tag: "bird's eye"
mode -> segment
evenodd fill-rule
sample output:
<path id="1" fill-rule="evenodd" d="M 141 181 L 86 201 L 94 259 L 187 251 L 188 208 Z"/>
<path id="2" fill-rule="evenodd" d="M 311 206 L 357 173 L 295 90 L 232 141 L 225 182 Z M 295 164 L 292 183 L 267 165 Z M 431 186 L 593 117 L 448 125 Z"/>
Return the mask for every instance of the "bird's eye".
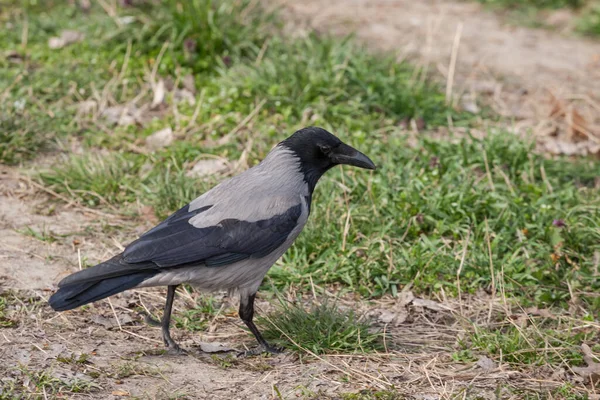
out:
<path id="1" fill-rule="evenodd" d="M 331 147 L 327 145 L 319 145 L 320 149 L 323 152 L 321 153 L 327 154 L 331 152 Z"/>

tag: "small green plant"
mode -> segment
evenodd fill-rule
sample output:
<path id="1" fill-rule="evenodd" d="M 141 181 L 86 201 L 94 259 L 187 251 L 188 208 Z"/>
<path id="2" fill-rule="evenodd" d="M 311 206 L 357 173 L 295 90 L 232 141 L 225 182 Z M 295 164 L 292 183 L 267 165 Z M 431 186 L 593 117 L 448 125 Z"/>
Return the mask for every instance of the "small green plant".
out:
<path id="1" fill-rule="evenodd" d="M 389 390 L 363 390 L 356 393 L 348 393 L 342 394 L 342 399 L 345 400 L 400 400 L 406 398 L 397 392 Z"/>
<path id="2" fill-rule="evenodd" d="M 43 230 L 37 231 L 29 226 L 18 231 L 18 232 L 22 234 L 50 244 L 57 242 L 61 237 L 65 237 L 68 235 L 59 235 L 51 231 L 50 229 L 45 228 L 41 229 Z"/>
<path id="3" fill-rule="evenodd" d="M 104 156 L 88 155 L 84 156 L 71 158 L 63 164 L 55 167 L 50 171 L 41 173 L 40 178 L 44 184 L 60 193 L 66 193 L 79 200 L 86 206 L 110 205 L 122 202 L 131 202 L 135 200 L 136 190 L 139 186 L 140 157 L 126 157 L 118 155 Z"/>
<path id="4" fill-rule="evenodd" d="M 211 356 L 211 360 L 218 366 L 223 369 L 228 369 L 237 364 L 239 360 L 230 354 L 228 354 L 224 356 L 220 356 L 216 354 L 212 354 Z"/>
<path id="5" fill-rule="evenodd" d="M 112 378 L 119 379 L 124 379 L 133 376 L 159 376 L 160 374 L 159 369 L 153 366 L 139 362 L 132 361 L 128 361 L 111 367 L 110 371 L 107 371 Z"/>
<path id="6" fill-rule="evenodd" d="M 55 133 L 49 128 L 53 120 L 47 116 L 40 113 L 23 111 L 17 111 L 12 107 L 0 106 L 0 163 L 12 165 L 22 163 L 32 158 L 37 155 L 38 151 L 48 144 Z M 16 99 L 17 107 L 26 107 L 25 99 L 20 99 L 21 103 Z M 34 110 L 36 110 L 36 105 L 26 105 Z M 22 106 L 17 105 L 22 103 Z"/>
<path id="7" fill-rule="evenodd" d="M 72 353 L 68 356 L 58 356 L 56 361 L 67 364 L 80 365 L 85 364 L 89 362 L 90 355 L 86 353 L 82 353 L 78 355 L 74 353 Z"/>
<path id="8" fill-rule="evenodd" d="M 353 310 L 340 310 L 335 303 L 325 302 L 321 304 L 313 304 L 308 310 L 297 304 L 292 304 L 282 301 L 279 309 L 265 317 L 259 317 L 256 322 L 261 328 L 266 339 L 275 340 L 285 346 L 300 352 L 308 350 L 316 354 L 333 353 L 346 353 L 367 352 L 383 350 L 383 338 L 382 333 L 376 331 L 364 320 L 358 317 Z"/>
<path id="9" fill-rule="evenodd" d="M 5 328 L 11 328 L 17 326 L 17 322 L 9 317 L 7 310 L 9 302 L 5 293 L 0 296 L 0 327 Z"/>
<path id="10" fill-rule="evenodd" d="M 502 362 L 517 365 L 554 365 L 566 362 L 572 366 L 583 365 L 583 356 L 580 350 L 581 343 L 595 343 L 600 336 L 596 330 L 573 330 L 568 326 L 560 325 L 555 321 L 536 321 L 537 326 L 529 326 L 519 327 L 513 324 L 500 324 L 494 328 L 477 328 L 470 334 L 470 344 L 463 343 L 473 352 L 482 351 L 492 357 L 502 357 Z"/>
<path id="11" fill-rule="evenodd" d="M 57 378 L 53 375 L 51 370 L 32 370 L 24 366 L 19 369 L 29 380 L 29 387 L 34 387 L 35 391 L 32 394 L 42 395 L 42 393 L 50 394 L 79 393 L 86 393 L 100 388 L 100 386 L 90 381 L 78 378 L 76 378 L 65 380 Z"/>
<path id="12" fill-rule="evenodd" d="M 174 321 L 177 328 L 183 329 L 194 332 L 197 331 L 203 331 L 206 329 L 209 322 L 218 311 L 213 296 L 201 294 L 197 299 L 193 308 L 187 309 L 181 313 L 173 316 Z"/>

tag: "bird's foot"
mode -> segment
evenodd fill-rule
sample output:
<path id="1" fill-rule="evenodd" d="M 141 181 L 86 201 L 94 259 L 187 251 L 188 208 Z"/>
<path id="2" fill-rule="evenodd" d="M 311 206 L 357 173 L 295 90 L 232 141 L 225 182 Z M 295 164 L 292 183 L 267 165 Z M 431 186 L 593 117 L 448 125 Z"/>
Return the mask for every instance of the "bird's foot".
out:
<path id="1" fill-rule="evenodd" d="M 238 353 L 238 358 L 243 358 L 253 356 L 260 355 L 264 353 L 271 354 L 279 354 L 284 351 L 284 347 L 277 347 L 269 345 L 270 344 L 264 345 L 262 344 L 254 348 Z"/>
<path id="2" fill-rule="evenodd" d="M 177 355 L 186 355 L 187 351 L 182 348 L 170 337 L 164 337 L 163 339 L 168 353 L 170 354 Z"/>
<path id="3" fill-rule="evenodd" d="M 182 348 L 178 345 L 174 343 L 173 345 L 168 345 L 166 346 L 168 355 L 169 354 L 176 355 L 186 355 L 188 354 L 186 350 Z"/>

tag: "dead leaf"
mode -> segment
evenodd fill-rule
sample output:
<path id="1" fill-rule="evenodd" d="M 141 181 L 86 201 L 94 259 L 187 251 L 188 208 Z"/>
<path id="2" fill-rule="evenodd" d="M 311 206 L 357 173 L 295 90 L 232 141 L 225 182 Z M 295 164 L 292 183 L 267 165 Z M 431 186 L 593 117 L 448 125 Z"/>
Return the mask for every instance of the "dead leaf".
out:
<path id="1" fill-rule="evenodd" d="M 112 395 L 117 396 L 130 396 L 130 393 L 126 391 L 122 390 L 115 390 L 111 392 Z"/>
<path id="2" fill-rule="evenodd" d="M 379 321 L 385 324 L 388 324 L 392 322 L 396 316 L 396 313 L 393 312 L 388 310 L 382 310 L 378 318 Z"/>
<path id="3" fill-rule="evenodd" d="M 481 111 L 475 100 L 474 96 L 466 96 L 461 99 L 461 105 L 463 109 L 464 110 L 472 114 L 477 114 Z"/>
<path id="4" fill-rule="evenodd" d="M 533 316 L 540 316 L 546 318 L 554 319 L 556 318 L 549 310 L 544 308 L 542 309 L 536 308 L 538 307 L 533 306 L 533 307 L 526 308 L 524 311 L 528 314 L 532 315 Z"/>
<path id="5" fill-rule="evenodd" d="M 94 314 L 91 318 L 92 322 L 104 326 L 107 330 L 119 326 L 119 323 L 115 320 L 114 316 L 110 318 L 102 316 L 98 314 Z M 121 326 L 123 326 L 134 322 L 132 318 L 127 314 L 122 314 L 118 316 Z"/>
<path id="6" fill-rule="evenodd" d="M 565 120 L 567 124 L 567 134 L 570 139 L 575 141 L 579 141 L 587 139 L 589 130 L 588 124 L 584 117 L 571 105 L 568 110 L 566 114 Z"/>
<path id="7" fill-rule="evenodd" d="M 584 361 L 587 365 L 587 367 L 572 367 L 573 371 L 585 379 L 588 378 L 592 382 L 596 382 L 600 381 L 600 363 L 595 361 L 595 357 L 592 352 L 590 348 L 587 344 L 582 344 L 581 347 L 584 357 L 583 356 Z"/>
<path id="8" fill-rule="evenodd" d="M 49 48 L 54 49 L 59 49 L 71 44 L 81 41 L 84 37 L 83 33 L 73 30 L 62 30 L 60 37 L 53 37 L 49 39 L 48 44 Z"/>
<path id="9" fill-rule="evenodd" d="M 485 356 L 480 356 L 480 357 L 476 364 L 485 371 L 490 371 L 496 369 L 497 367 L 496 363 L 491 359 Z"/>
<path id="10" fill-rule="evenodd" d="M 193 93 L 186 89 L 179 89 L 174 91 L 173 96 L 174 101 L 179 102 L 186 101 L 192 107 L 195 103 L 195 98 L 193 94 Z"/>
<path id="11" fill-rule="evenodd" d="M 62 353 L 66 350 L 66 346 L 62 344 L 51 344 L 44 354 L 44 359 L 55 359 Z"/>
<path id="12" fill-rule="evenodd" d="M 194 76 L 191 74 L 187 74 L 182 80 L 183 85 L 185 89 L 193 94 L 195 94 L 196 93 L 195 80 Z"/>
<path id="13" fill-rule="evenodd" d="M 92 114 L 96 111 L 97 107 L 97 102 L 94 100 L 86 100 L 77 104 L 77 114 L 80 115 L 85 115 Z"/>
<path id="14" fill-rule="evenodd" d="M 164 80 L 160 79 L 156 85 L 154 86 L 153 91 L 154 92 L 153 99 L 151 104 L 151 108 L 154 109 L 156 108 L 164 102 L 165 94 L 165 84 Z"/>
<path id="15" fill-rule="evenodd" d="M 208 159 L 204 159 L 197 162 L 193 167 L 185 176 L 199 178 L 215 174 L 225 172 L 228 168 L 228 163 L 226 160 L 219 158 L 212 158 Z"/>
<path id="16" fill-rule="evenodd" d="M 107 108 L 102 112 L 102 116 L 110 123 L 115 124 L 122 126 L 126 126 L 135 124 L 139 120 L 138 115 L 138 111 L 136 107 L 132 105 L 120 105 Z"/>
<path id="17" fill-rule="evenodd" d="M 225 344 L 217 342 L 201 342 L 200 345 L 201 350 L 206 353 L 212 353 L 229 352 L 234 351 L 236 350 L 230 347 L 229 347 Z"/>
<path id="18" fill-rule="evenodd" d="M 173 131 L 172 131 L 171 127 L 167 127 L 152 134 L 146 138 L 146 145 L 149 149 L 153 150 L 157 150 L 166 147 L 172 143 L 174 139 Z"/>
<path id="19" fill-rule="evenodd" d="M 396 303 L 396 307 L 404 307 L 412 303 L 415 298 L 413 292 L 405 289 L 401 291 L 398 295 Z"/>
<path id="20" fill-rule="evenodd" d="M 415 298 L 412 302 L 413 305 L 419 307 L 427 308 L 434 311 L 445 311 L 450 310 L 450 308 L 432 300 L 426 299 Z"/>

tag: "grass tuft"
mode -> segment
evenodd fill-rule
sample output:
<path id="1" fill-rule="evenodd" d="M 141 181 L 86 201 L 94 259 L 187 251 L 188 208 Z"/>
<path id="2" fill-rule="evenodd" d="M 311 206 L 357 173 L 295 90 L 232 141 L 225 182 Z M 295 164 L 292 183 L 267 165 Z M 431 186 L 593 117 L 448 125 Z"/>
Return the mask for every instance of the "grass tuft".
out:
<path id="1" fill-rule="evenodd" d="M 108 205 L 135 201 L 135 195 L 136 179 L 140 178 L 141 166 L 138 159 L 119 155 L 101 156 L 92 154 L 78 157 L 71 157 L 64 163 L 55 167 L 50 171 L 39 174 L 40 178 L 46 185 L 60 193 L 66 193 L 88 206 Z"/>
<path id="2" fill-rule="evenodd" d="M 279 309 L 265 317 L 258 317 L 257 322 L 267 340 L 274 340 L 293 350 L 300 352 L 310 351 L 316 354 L 368 352 L 383 350 L 383 338 L 382 333 L 374 332 L 366 320 L 360 319 L 353 310 L 342 310 L 333 303 L 312 304 L 308 310 L 299 305 L 282 301 Z"/>
<path id="3" fill-rule="evenodd" d="M 174 316 L 175 326 L 180 329 L 184 329 L 193 332 L 206 330 L 209 322 L 216 314 L 218 310 L 216 307 L 215 301 L 213 297 L 209 295 L 200 295 L 196 300 L 196 304 L 191 308 L 187 308 L 182 312 Z"/>

